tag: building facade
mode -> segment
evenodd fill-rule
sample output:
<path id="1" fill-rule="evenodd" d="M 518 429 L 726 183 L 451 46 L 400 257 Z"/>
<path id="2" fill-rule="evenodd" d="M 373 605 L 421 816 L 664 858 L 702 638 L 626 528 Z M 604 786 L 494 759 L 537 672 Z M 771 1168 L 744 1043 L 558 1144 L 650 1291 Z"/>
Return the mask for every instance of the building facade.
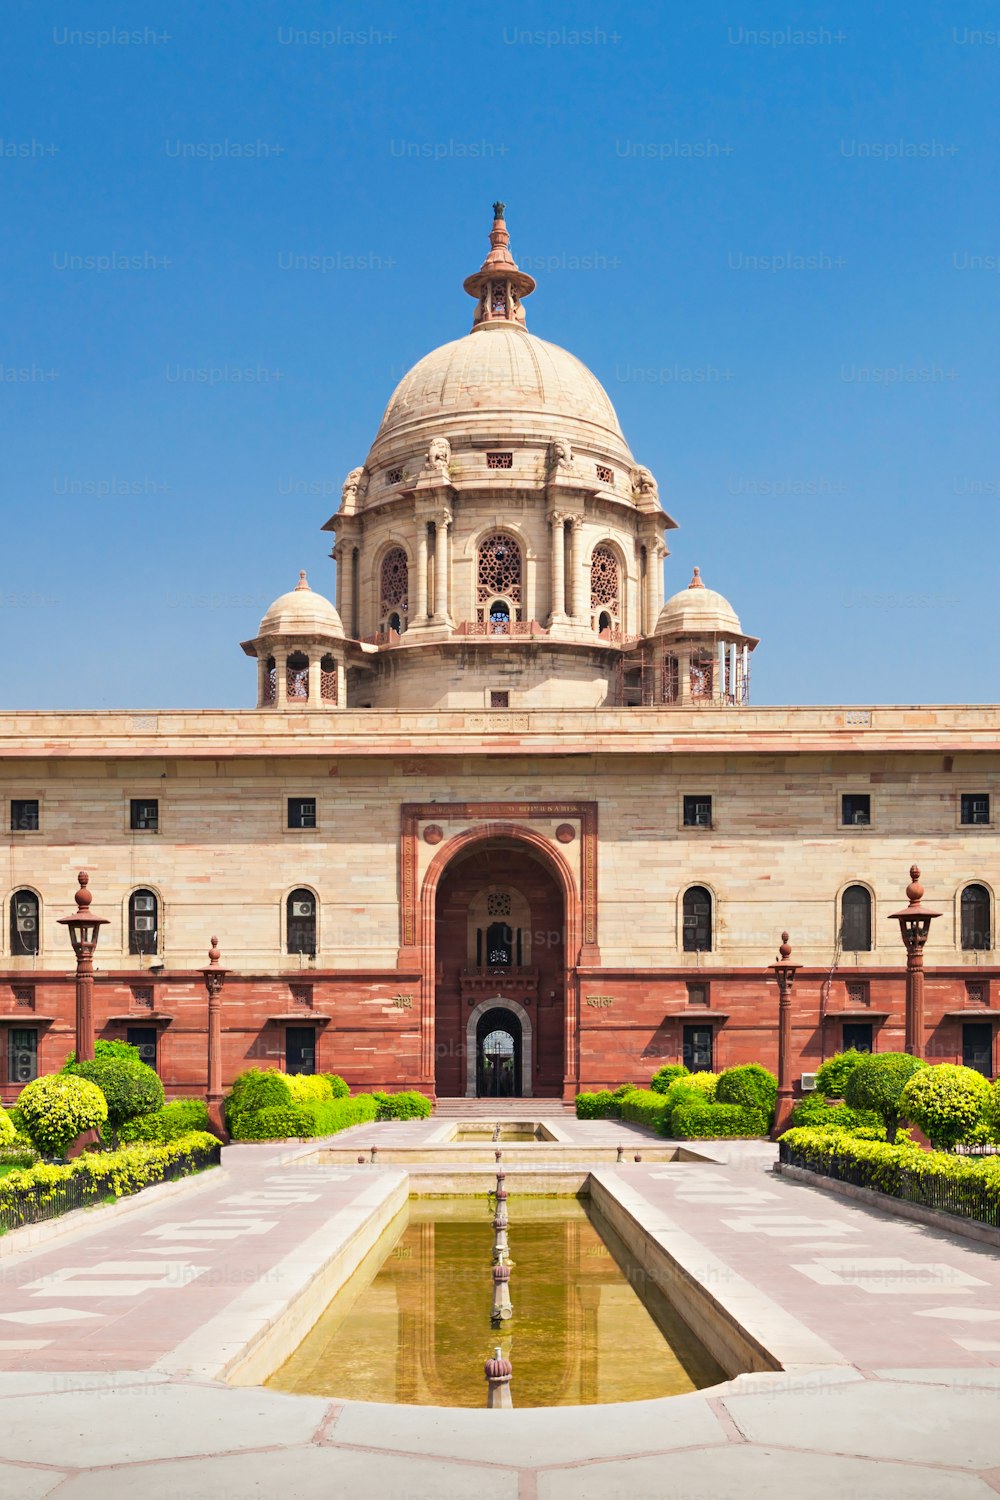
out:
<path id="1" fill-rule="evenodd" d="M 633 458 L 606 392 L 573 355 L 528 333 L 524 303 L 535 283 L 516 267 L 499 203 L 486 262 L 464 285 L 476 301 L 472 331 L 421 359 L 394 392 L 366 460 L 350 470 L 335 517 L 336 606 L 301 579 L 269 609 L 243 650 L 257 662 L 256 707 L 245 711 L 0 714 L 0 793 L 9 825 L 0 938 L 0 1078 L 7 1101 L 33 1073 L 59 1067 L 74 1042 L 72 952 L 57 919 L 70 909 L 77 868 L 88 868 L 95 910 L 108 919 L 97 950 L 97 1034 L 133 1039 L 157 1065 L 169 1095 L 205 1092 L 207 1002 L 201 972 L 212 933 L 223 949 L 224 1078 L 252 1064 L 341 1072 L 353 1086 L 414 1086 L 442 1096 L 498 1093 L 553 1097 L 649 1076 L 667 1060 L 702 1067 L 776 1058 L 777 993 L 767 968 L 787 927 L 800 968 L 793 993 L 795 1071 L 803 1075 L 844 1044 L 884 1051 L 903 1047 L 905 963 L 895 912 L 915 859 L 938 917 L 926 950 L 926 1055 L 996 1071 L 995 888 L 1000 716 L 994 707 L 752 708 L 748 686 L 755 639 L 699 573 L 663 601 L 669 517 L 653 474 Z"/>

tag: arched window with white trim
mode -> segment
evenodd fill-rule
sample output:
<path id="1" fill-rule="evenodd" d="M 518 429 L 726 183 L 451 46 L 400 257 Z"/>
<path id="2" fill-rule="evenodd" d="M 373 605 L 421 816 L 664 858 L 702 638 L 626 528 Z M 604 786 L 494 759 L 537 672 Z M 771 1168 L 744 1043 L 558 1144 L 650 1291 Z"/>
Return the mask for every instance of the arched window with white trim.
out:
<path id="1" fill-rule="evenodd" d="M 315 956 L 317 943 L 317 903 L 313 892 L 306 888 L 297 888 L 290 893 L 286 902 L 286 952 L 290 955 L 302 955 Z"/>
<path id="2" fill-rule="evenodd" d="M 477 622 L 487 627 L 488 633 L 504 634 L 509 632 L 511 622 L 522 620 L 524 567 L 521 549 L 514 537 L 502 532 L 495 532 L 484 538 L 479 545 L 477 555 Z"/>
<path id="3" fill-rule="evenodd" d="M 841 898 L 841 919 L 840 932 L 842 950 L 849 952 L 867 952 L 872 950 L 872 895 L 865 886 L 854 884 L 845 889 Z"/>
<path id="4" fill-rule="evenodd" d="M 613 548 L 604 543 L 594 548 L 591 559 L 590 582 L 590 599 L 593 627 L 600 633 L 620 627 L 622 615 L 621 600 L 622 573 L 619 559 Z"/>
<path id="5" fill-rule="evenodd" d="M 140 888 L 130 894 L 128 906 L 128 950 L 131 955 L 157 954 L 159 941 L 159 904 L 156 894 L 147 888 Z"/>
<path id="6" fill-rule="evenodd" d="M 10 899 L 10 952 L 13 957 L 36 955 L 40 952 L 40 902 L 36 893 L 29 889 L 22 889 L 15 892 Z"/>
<path id="7" fill-rule="evenodd" d="M 396 546 L 389 549 L 382 558 L 379 579 L 380 586 L 379 591 L 380 596 L 379 613 L 381 630 L 402 633 L 406 627 L 409 606 L 408 559 L 404 548 Z"/>
<path id="8" fill-rule="evenodd" d="M 711 951 L 713 938 L 712 896 L 706 887 L 693 886 L 684 891 L 682 910 L 683 932 L 683 951 L 689 952 Z"/>
<path id="9" fill-rule="evenodd" d="M 985 951 L 991 948 L 991 904 L 990 893 L 986 886 L 976 883 L 968 885 L 962 890 L 960 904 L 961 932 L 961 949 L 968 951 Z"/>

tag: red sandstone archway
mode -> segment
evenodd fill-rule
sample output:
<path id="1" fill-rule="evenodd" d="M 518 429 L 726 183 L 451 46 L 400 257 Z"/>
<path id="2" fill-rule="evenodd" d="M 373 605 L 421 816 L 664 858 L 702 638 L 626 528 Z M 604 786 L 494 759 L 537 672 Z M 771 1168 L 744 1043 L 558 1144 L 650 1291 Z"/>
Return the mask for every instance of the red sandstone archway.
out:
<path id="1" fill-rule="evenodd" d="M 442 1096 L 465 1096 L 469 1090 L 467 1031 L 468 1011 L 482 1000 L 505 997 L 527 1008 L 531 1017 L 532 1050 L 530 1087 L 523 1091 L 541 1097 L 573 1097 L 577 1086 L 579 997 L 576 973 L 581 941 L 581 914 L 579 894 L 567 862 L 543 835 L 515 823 L 492 823 L 457 834 L 437 852 L 426 874 L 420 896 L 422 1069 L 426 1081 Z M 480 890 L 506 885 L 526 898 L 531 914 L 531 963 L 520 965 L 521 973 L 489 973 L 490 965 L 470 963 L 468 940 L 470 908 Z"/>

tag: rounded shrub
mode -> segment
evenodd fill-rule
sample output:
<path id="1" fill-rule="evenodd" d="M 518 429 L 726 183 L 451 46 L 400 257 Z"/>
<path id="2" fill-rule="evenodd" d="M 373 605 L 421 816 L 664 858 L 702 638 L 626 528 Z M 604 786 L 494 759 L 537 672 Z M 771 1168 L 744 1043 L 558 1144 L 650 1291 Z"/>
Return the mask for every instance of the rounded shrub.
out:
<path id="1" fill-rule="evenodd" d="M 294 1074 L 284 1075 L 293 1101 L 297 1103 L 310 1102 L 327 1102 L 333 1097 L 329 1081 L 325 1075 Z"/>
<path id="2" fill-rule="evenodd" d="M 773 1119 L 777 1095 L 777 1078 L 760 1064 L 752 1063 L 726 1068 L 719 1076 L 715 1097 L 718 1103 L 736 1105 L 764 1116 L 768 1125 Z"/>
<path id="3" fill-rule="evenodd" d="M 104 1095 L 99 1087 L 88 1079 L 71 1074 L 59 1073 L 41 1077 L 28 1084 L 19 1095 L 18 1106 L 25 1127 L 35 1149 L 46 1156 L 62 1156 L 69 1145 L 84 1131 L 100 1128 L 107 1120 L 108 1106 Z"/>
<path id="4" fill-rule="evenodd" d="M 9 1118 L 6 1112 L 0 1106 L 0 1146 L 12 1144 L 17 1139 L 17 1132 L 13 1123 Z"/>
<path id="5" fill-rule="evenodd" d="M 340 1075 L 327 1073 L 324 1076 L 330 1084 L 332 1099 L 347 1098 L 350 1093 L 350 1089 L 348 1085 Z"/>
<path id="6" fill-rule="evenodd" d="M 827 1059 L 820 1065 L 816 1077 L 816 1090 L 818 1094 L 829 1098 L 844 1099 L 848 1079 L 855 1068 L 870 1055 L 851 1048 Z"/>
<path id="7" fill-rule="evenodd" d="M 686 1066 L 682 1064 L 667 1064 L 662 1067 L 653 1075 L 649 1086 L 651 1090 L 658 1093 L 665 1094 L 672 1083 L 678 1079 L 690 1076 Z"/>
<path id="8" fill-rule="evenodd" d="M 114 1058 L 126 1062 L 141 1063 L 142 1059 L 138 1048 L 133 1045 L 123 1041 L 99 1038 L 94 1041 L 94 1059 Z M 62 1071 L 71 1071 L 76 1061 L 76 1053 L 72 1050 L 66 1058 Z"/>
<path id="9" fill-rule="evenodd" d="M 287 1077 L 277 1070 L 250 1069 L 237 1076 L 225 1101 L 225 1116 L 227 1125 L 232 1132 L 234 1118 L 241 1113 L 251 1113 L 262 1109 L 283 1107 L 292 1104 L 292 1096 Z"/>
<path id="10" fill-rule="evenodd" d="M 137 1059 L 105 1054 L 90 1061 L 72 1064 L 67 1075 L 87 1079 L 101 1090 L 107 1102 L 107 1123 L 115 1137 L 126 1121 L 160 1110 L 164 1102 L 164 1090 L 161 1082 L 154 1070 Z"/>
<path id="11" fill-rule="evenodd" d="M 577 1095 L 575 1100 L 576 1118 L 581 1119 L 595 1119 L 612 1117 L 613 1098 L 610 1090 L 603 1090 L 595 1092 L 583 1092 Z"/>
<path id="12" fill-rule="evenodd" d="M 922 1130 L 936 1149 L 949 1151 L 979 1124 L 990 1097 L 990 1084 L 977 1070 L 953 1064 L 938 1064 L 915 1072 L 903 1088 L 900 1101 L 900 1114 Z"/>
<path id="13" fill-rule="evenodd" d="M 908 1081 L 916 1072 L 927 1067 L 926 1062 L 904 1053 L 882 1053 L 865 1057 L 851 1072 L 846 1082 L 845 1101 L 851 1109 L 875 1112 L 883 1123 L 888 1143 L 895 1142 L 901 1113 L 901 1096 Z"/>

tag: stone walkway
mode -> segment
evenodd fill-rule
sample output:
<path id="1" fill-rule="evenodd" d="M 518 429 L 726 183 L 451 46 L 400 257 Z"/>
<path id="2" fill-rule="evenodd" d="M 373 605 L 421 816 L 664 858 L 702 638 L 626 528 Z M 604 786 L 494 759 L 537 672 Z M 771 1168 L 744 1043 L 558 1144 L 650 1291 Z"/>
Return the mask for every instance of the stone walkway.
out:
<path id="1" fill-rule="evenodd" d="M 224 1169 L 180 1193 L 164 1192 L 114 1214 L 87 1213 L 81 1231 L 0 1260 L 0 1500 L 134 1500 L 254 1500 L 327 1500 L 331 1494 L 413 1500 L 492 1495 L 504 1500 L 662 1500 L 771 1500 L 775 1493 L 797 1500 L 986 1500 L 1000 1493 L 1000 1259 L 981 1245 L 896 1219 L 770 1174 L 771 1147 L 743 1144 L 705 1148 L 719 1163 L 635 1164 L 600 1171 L 623 1182 L 662 1232 L 688 1236 L 787 1315 L 804 1322 L 834 1353 L 820 1368 L 744 1376 L 706 1392 L 625 1406 L 496 1412 L 372 1405 L 229 1387 L 213 1377 L 250 1328 L 273 1314 L 314 1263 L 401 1189 L 403 1174 L 391 1168 L 309 1167 L 300 1149 L 236 1147 L 224 1152 Z M 647 1139 L 625 1126 L 558 1120 L 577 1142 L 639 1146 Z M 432 1121 L 357 1128 L 337 1141 L 421 1141 L 434 1128 Z"/>

